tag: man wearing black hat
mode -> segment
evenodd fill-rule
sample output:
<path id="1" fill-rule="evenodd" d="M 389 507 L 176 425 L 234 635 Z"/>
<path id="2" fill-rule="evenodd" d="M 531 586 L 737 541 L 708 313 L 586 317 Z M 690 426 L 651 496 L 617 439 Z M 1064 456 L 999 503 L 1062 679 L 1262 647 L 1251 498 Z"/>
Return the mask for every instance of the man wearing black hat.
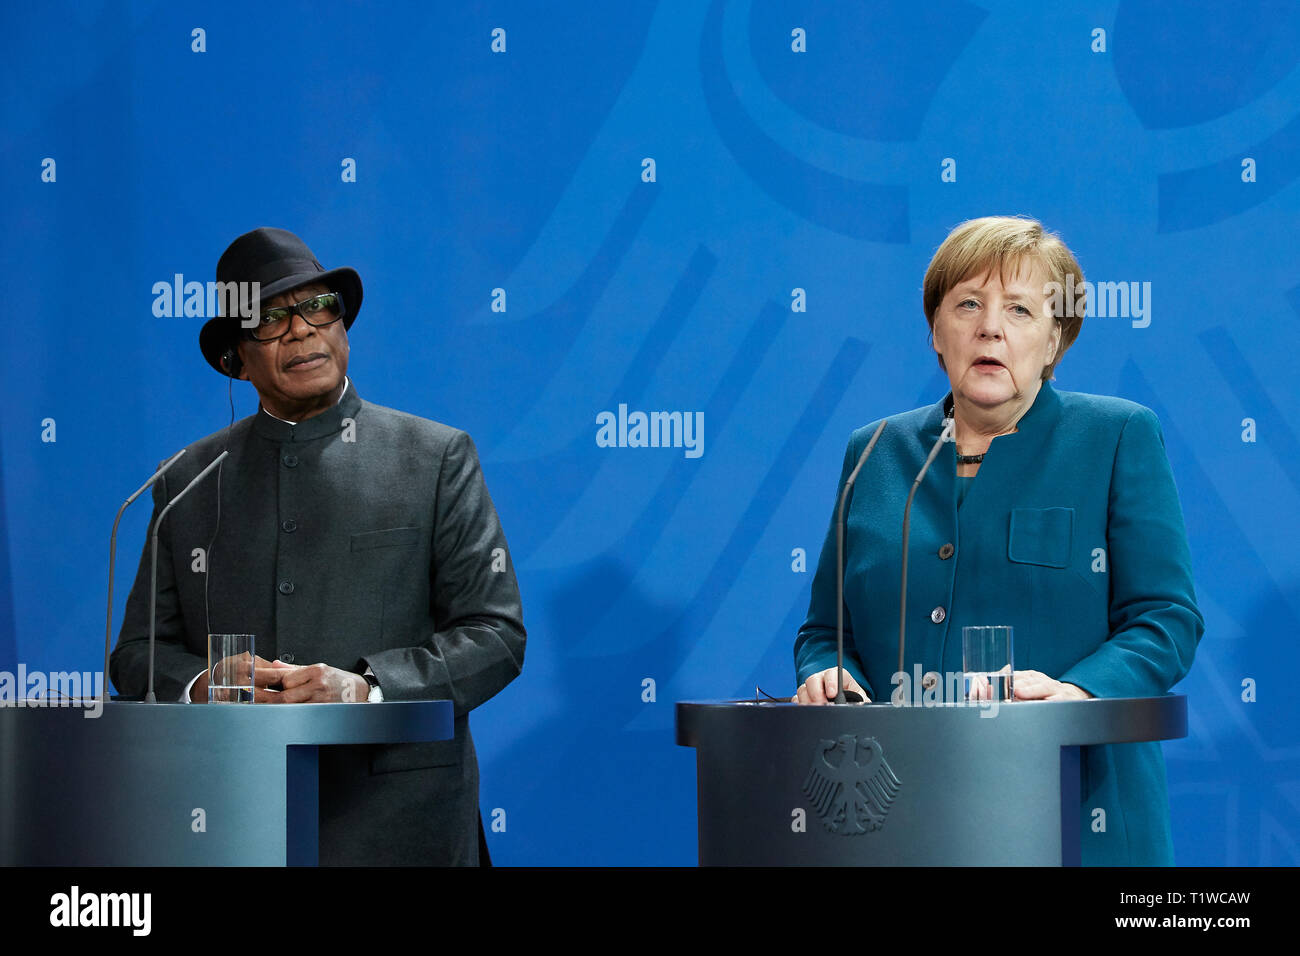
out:
<path id="1" fill-rule="evenodd" d="M 476 865 L 483 845 L 478 810 L 478 771 L 467 715 L 520 673 L 525 641 L 519 596 L 505 539 L 468 434 L 438 423 L 365 402 L 347 377 L 348 335 L 363 299 L 360 277 L 350 268 L 325 271 L 305 244 L 286 230 L 262 228 L 235 239 L 217 264 L 217 282 L 260 282 L 260 310 L 248 321 L 226 316 L 210 319 L 200 333 L 200 350 L 214 370 L 252 383 L 261 401 L 257 413 L 201 440 L 154 486 L 155 512 L 222 450 L 230 450 L 216 481 L 207 480 L 173 508 L 159 533 L 156 683 L 158 699 L 206 700 L 206 634 L 253 633 L 257 642 L 256 701 L 277 702 L 448 699 L 455 703 L 455 737 L 448 741 L 380 747 L 324 748 L 320 758 L 320 863 Z M 111 664 L 113 681 L 125 695 L 144 694 L 148 662 L 150 563 L 145 549 Z"/>

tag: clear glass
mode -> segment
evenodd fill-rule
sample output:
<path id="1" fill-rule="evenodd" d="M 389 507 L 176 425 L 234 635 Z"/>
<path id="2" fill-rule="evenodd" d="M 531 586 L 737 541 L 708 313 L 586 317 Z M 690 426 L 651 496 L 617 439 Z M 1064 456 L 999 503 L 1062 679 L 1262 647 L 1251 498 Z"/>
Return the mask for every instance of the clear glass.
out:
<path id="1" fill-rule="evenodd" d="M 968 626 L 962 628 L 965 696 L 967 700 L 986 700 L 1009 701 L 1014 699 L 1013 675 L 1014 671 L 1014 635 L 1012 626 Z"/>
<path id="2" fill-rule="evenodd" d="M 208 634 L 208 699 L 210 703 L 252 703 L 254 699 L 253 673 L 255 653 L 255 639 L 253 634 Z"/>

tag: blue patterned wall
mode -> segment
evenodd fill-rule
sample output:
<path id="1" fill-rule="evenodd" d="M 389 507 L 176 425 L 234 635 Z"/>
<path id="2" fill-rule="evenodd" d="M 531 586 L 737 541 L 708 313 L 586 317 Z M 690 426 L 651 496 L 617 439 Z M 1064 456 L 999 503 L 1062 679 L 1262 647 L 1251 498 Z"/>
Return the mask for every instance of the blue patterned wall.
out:
<path id="1" fill-rule="evenodd" d="M 176 274 L 206 282 L 228 241 L 259 224 L 300 233 L 327 266 L 354 265 L 365 280 L 366 306 L 351 334 L 351 377 L 364 398 L 466 428 L 477 441 L 518 572 L 530 637 L 523 677 L 475 715 L 484 811 L 506 809 L 508 829 L 489 838 L 498 863 L 690 864 L 694 859 L 694 752 L 673 744 L 673 701 L 792 692 L 791 654 L 849 431 L 871 419 L 939 400 L 948 386 L 927 344 L 919 287 L 930 254 L 954 224 L 981 214 L 1028 213 L 1063 235 L 1090 278 L 1149 287 L 1145 317 L 1092 316 L 1057 372 L 1059 388 L 1124 396 L 1158 411 L 1183 502 L 1207 631 L 1189 678 L 1190 737 L 1165 745 L 1180 864 L 1300 863 L 1300 744 L 1293 678 L 1300 670 L 1297 430 L 1286 415 L 1299 407 L 1300 7 L 1280 0 L 1225 3 L 769 0 L 480 3 L 46 3 L 4 12 L 3 139 L 0 144 L 5 282 L 0 461 L 0 668 L 99 669 L 107 533 L 116 506 L 164 456 L 229 420 L 226 388 L 197 352 L 198 318 L 154 316 L 152 285 Z M 702 450 L 600 447 L 595 418 L 618 407 L 703 413 Z M 149 509 L 142 505 L 124 522 L 120 566 L 133 569 Z M 257 398 L 240 382 L 236 412 L 251 415 Z"/>

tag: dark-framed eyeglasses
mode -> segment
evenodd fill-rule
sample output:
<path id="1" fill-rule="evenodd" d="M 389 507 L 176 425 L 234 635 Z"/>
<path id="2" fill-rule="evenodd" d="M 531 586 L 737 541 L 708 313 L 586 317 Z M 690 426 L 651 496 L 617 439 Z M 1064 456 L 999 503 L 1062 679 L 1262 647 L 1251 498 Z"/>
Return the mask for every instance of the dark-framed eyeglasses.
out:
<path id="1" fill-rule="evenodd" d="M 341 295 L 333 291 L 314 296 L 289 306 L 269 309 L 262 312 L 259 323 L 247 331 L 250 338 L 261 342 L 273 341 L 282 337 L 290 328 L 294 314 L 301 316 L 308 324 L 318 328 L 330 325 L 344 316 L 344 305 Z"/>

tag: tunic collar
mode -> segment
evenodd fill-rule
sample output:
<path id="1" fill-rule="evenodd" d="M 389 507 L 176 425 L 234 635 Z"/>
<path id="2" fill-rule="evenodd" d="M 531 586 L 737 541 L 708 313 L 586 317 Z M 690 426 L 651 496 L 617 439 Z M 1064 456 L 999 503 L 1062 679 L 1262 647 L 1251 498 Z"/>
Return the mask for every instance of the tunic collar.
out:
<path id="1" fill-rule="evenodd" d="M 294 424 L 279 419 L 269 414 L 260 406 L 254 418 L 254 428 L 259 435 L 270 440 L 283 443 L 309 441 L 334 434 L 342 430 L 344 419 L 355 419 L 361 407 L 361 400 L 354 383 L 349 380 L 343 396 L 335 406 L 315 416 Z"/>

